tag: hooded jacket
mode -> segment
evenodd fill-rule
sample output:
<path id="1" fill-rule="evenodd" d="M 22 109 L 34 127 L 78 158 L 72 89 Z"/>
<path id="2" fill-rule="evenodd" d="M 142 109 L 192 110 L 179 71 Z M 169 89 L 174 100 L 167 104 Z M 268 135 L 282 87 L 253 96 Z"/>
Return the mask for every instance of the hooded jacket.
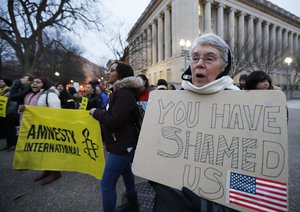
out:
<path id="1" fill-rule="evenodd" d="M 133 150 L 136 146 L 138 138 L 138 133 L 136 125 L 137 118 L 139 111 L 138 107 L 137 102 L 139 98 L 139 91 L 143 84 L 143 81 L 139 78 L 131 77 L 127 77 L 122 80 L 115 83 L 113 87 L 113 92 L 110 97 L 108 110 L 106 111 L 97 108 L 93 114 L 93 116 L 95 119 L 100 121 L 102 132 L 102 137 L 104 142 L 106 146 L 106 150 L 111 153 L 120 154 L 127 154 Z"/>
<path id="2" fill-rule="evenodd" d="M 61 104 L 60 100 L 58 96 L 59 96 L 59 92 L 55 87 L 51 87 L 50 89 L 43 91 L 43 92 L 40 96 L 37 102 L 37 106 L 47 107 L 56 108 L 61 108 Z"/>

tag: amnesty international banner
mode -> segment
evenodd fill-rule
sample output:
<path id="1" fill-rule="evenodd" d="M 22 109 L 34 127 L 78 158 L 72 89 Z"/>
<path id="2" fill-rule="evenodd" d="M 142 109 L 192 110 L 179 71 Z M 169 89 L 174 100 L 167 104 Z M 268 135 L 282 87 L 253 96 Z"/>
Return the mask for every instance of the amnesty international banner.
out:
<path id="1" fill-rule="evenodd" d="M 76 171 L 89 174 L 101 180 L 105 163 L 103 147 L 100 129 L 99 122 L 94 119 L 90 116 L 88 111 L 50 108 L 44 107 L 26 106 L 22 121 L 19 137 L 15 153 L 13 165 L 15 169 L 53 170 Z"/>
<path id="2" fill-rule="evenodd" d="M 196 94 L 188 91 L 153 91 L 150 95 L 133 163 L 133 172 L 139 176 L 180 190 L 185 186 L 201 197 L 240 211 L 288 211 L 288 153 L 287 116 L 285 95 L 280 91 L 271 90 L 259 91 L 224 91 L 209 95 Z"/>
<path id="3" fill-rule="evenodd" d="M 6 117 L 6 109 L 8 98 L 3 96 L 0 96 L 0 117 Z"/>

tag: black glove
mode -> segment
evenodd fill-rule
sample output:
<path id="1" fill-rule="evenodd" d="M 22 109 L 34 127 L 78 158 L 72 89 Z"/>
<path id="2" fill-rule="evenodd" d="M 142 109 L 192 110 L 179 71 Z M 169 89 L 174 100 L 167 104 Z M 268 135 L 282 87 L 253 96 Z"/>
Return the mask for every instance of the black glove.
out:
<path id="1" fill-rule="evenodd" d="M 183 187 L 182 190 L 182 194 L 184 195 L 184 199 L 185 203 L 189 209 L 193 211 L 197 211 L 199 212 L 201 208 L 201 198 L 194 193 L 194 192 L 189 189 L 185 187 Z"/>

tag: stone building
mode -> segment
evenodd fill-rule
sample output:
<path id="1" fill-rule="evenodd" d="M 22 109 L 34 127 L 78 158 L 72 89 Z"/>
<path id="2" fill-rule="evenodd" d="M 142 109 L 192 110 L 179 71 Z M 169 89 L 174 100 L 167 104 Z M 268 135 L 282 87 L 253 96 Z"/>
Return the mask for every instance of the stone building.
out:
<path id="1" fill-rule="evenodd" d="M 273 78 L 274 84 L 284 84 L 284 73 L 283 62 L 284 58 L 295 53 L 300 46 L 300 18 L 265 0 L 152 0 L 131 30 L 128 35 L 128 41 L 130 48 L 129 61 L 135 69 L 137 73 L 143 73 L 148 77 L 151 84 L 155 84 L 159 78 L 163 78 L 172 83 L 178 84 L 182 73 L 188 62 L 188 55 L 184 56 L 188 47 L 181 47 L 179 43 L 181 39 L 192 41 L 201 33 L 210 32 L 216 33 L 229 43 L 234 53 L 248 61 L 255 61 L 259 58 L 265 61 L 270 59 L 265 55 L 271 54 L 274 58 L 272 64 L 276 61 L 280 64 L 273 67 L 274 70 L 270 73 Z M 235 76 L 237 78 L 239 74 Z"/>

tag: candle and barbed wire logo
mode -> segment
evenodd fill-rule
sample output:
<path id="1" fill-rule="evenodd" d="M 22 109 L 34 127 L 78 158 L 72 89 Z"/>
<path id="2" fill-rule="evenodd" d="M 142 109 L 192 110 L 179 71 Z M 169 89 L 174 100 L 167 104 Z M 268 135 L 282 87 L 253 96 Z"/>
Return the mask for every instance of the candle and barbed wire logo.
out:
<path id="1" fill-rule="evenodd" d="M 89 140 L 89 135 L 90 135 L 89 131 L 86 127 L 82 132 L 83 135 L 85 139 L 82 143 L 85 143 L 86 147 L 85 149 L 84 147 L 84 151 L 91 159 L 96 160 L 97 157 L 98 159 L 98 156 L 96 150 L 98 150 L 99 146 L 90 139 Z"/>

